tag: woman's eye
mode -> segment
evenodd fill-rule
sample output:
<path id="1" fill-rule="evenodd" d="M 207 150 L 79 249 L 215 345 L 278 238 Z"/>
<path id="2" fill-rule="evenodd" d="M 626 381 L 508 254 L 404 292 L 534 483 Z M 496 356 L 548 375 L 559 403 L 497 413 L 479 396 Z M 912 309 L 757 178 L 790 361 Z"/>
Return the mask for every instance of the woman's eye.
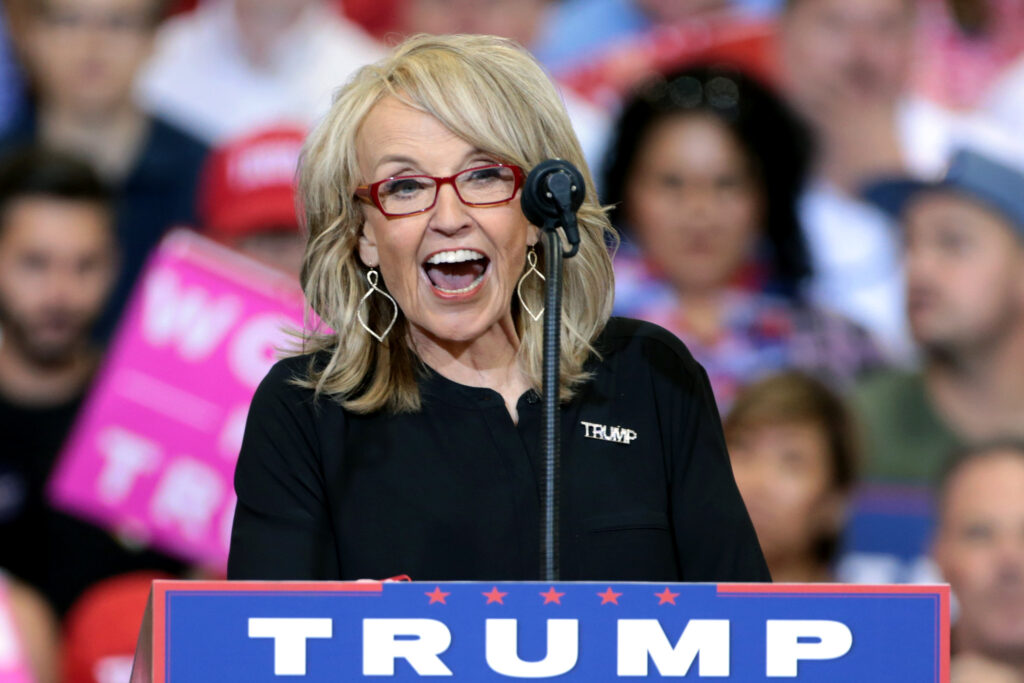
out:
<path id="1" fill-rule="evenodd" d="M 737 175 L 720 176 L 716 182 L 718 189 L 724 191 L 729 191 L 744 188 L 744 182 L 743 178 Z"/>
<path id="2" fill-rule="evenodd" d="M 654 185 L 660 189 L 677 192 L 683 189 L 685 185 L 683 178 L 677 175 L 669 174 L 660 174 L 655 178 Z"/>
<path id="3" fill-rule="evenodd" d="M 990 525 L 982 524 L 971 524 L 962 530 L 962 539 L 967 542 L 978 544 L 990 542 L 995 535 L 995 531 Z"/>
<path id="4" fill-rule="evenodd" d="M 425 189 L 426 185 L 422 180 L 410 178 L 398 178 L 384 184 L 381 188 L 381 192 L 388 196 L 408 196 L 413 195 Z"/>
<path id="5" fill-rule="evenodd" d="M 470 171 L 466 175 L 468 181 L 477 184 L 484 184 L 502 179 L 502 172 L 506 169 L 498 168 L 484 168 Z"/>

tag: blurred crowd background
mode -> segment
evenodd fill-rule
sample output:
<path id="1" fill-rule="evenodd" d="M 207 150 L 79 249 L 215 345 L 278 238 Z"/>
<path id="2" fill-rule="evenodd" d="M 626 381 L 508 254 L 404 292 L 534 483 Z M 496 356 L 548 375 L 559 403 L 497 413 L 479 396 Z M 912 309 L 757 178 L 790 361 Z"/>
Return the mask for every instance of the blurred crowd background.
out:
<path id="1" fill-rule="evenodd" d="M 655 321 L 679 336 L 708 371 L 720 409 L 736 477 L 776 581 L 950 581 L 956 596 L 953 681 L 1024 681 L 1024 87 L 1024 0 L 6 0 L 0 33 L 0 625 L 13 624 L 24 665 L 39 682 L 125 682 L 150 579 L 217 575 L 55 508 L 45 487 L 147 259 L 170 228 L 184 226 L 297 279 L 304 241 L 295 213 L 293 179 L 302 141 L 346 77 L 413 32 L 507 35 L 529 49 L 558 82 L 600 192 L 624 241 L 616 256 L 616 314 Z"/>

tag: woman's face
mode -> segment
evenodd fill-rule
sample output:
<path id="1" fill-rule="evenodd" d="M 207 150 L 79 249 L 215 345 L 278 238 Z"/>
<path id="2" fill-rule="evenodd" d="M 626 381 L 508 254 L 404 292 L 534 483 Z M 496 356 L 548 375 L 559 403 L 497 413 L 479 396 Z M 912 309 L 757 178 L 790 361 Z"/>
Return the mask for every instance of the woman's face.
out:
<path id="1" fill-rule="evenodd" d="M 627 222 L 647 256 L 681 292 L 707 292 L 726 286 L 751 256 L 758 236 L 761 216 L 761 198 L 746 158 L 736 139 L 724 125 L 709 115 L 676 115 L 655 124 L 642 142 L 626 185 Z"/>
<path id="2" fill-rule="evenodd" d="M 815 542 L 827 533 L 834 533 L 841 523 L 843 497 L 832 485 L 832 467 L 826 435 L 818 425 L 808 420 L 738 428 L 727 435 L 729 452 L 736 481 L 754 525 L 765 556 L 770 565 L 785 565 L 791 562 L 817 561 L 811 556 Z"/>
<path id="3" fill-rule="evenodd" d="M 525 262 L 527 245 L 536 243 L 536 232 L 522 214 L 518 194 L 508 203 L 486 207 L 473 207 L 462 204 L 451 184 L 440 185 L 435 206 L 424 213 L 388 220 L 376 207 L 367 204 L 358 253 L 365 266 L 378 267 L 387 289 L 411 325 L 414 342 L 446 345 L 470 343 L 499 328 L 512 334 L 511 299 Z M 362 182 L 367 184 L 398 175 L 450 176 L 463 170 L 504 161 L 464 141 L 430 115 L 410 107 L 390 96 L 377 103 L 364 121 L 355 141 Z"/>

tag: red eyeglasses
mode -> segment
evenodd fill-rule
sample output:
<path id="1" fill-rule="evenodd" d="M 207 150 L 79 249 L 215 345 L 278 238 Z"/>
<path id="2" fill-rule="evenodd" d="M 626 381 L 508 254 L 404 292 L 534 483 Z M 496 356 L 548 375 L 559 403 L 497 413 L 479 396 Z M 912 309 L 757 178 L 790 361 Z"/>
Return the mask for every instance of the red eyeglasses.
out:
<path id="1" fill-rule="evenodd" d="M 450 182 L 461 202 L 469 206 L 482 207 L 504 204 L 513 199 L 523 183 L 525 173 L 519 166 L 508 164 L 491 164 L 467 169 L 448 177 L 437 177 L 425 175 L 394 176 L 368 185 L 359 186 L 355 191 L 355 197 L 374 205 L 388 218 L 409 216 L 427 211 L 435 206 L 440 186 Z"/>

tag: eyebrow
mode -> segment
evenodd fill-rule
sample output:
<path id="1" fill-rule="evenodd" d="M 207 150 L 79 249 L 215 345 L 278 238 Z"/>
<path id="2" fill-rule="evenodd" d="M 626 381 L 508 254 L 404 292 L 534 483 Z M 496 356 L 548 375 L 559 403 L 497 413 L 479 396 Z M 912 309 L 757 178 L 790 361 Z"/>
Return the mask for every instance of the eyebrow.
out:
<path id="1" fill-rule="evenodd" d="M 375 171 L 379 170 L 381 166 L 387 163 L 403 163 L 415 168 L 421 168 L 419 161 L 409 156 L 401 154 L 389 154 L 379 159 L 375 167 Z M 482 154 L 489 156 L 496 156 L 491 153 L 479 148 L 473 148 L 466 153 L 463 158 L 463 163 L 471 157 Z"/>
<path id="2" fill-rule="evenodd" d="M 417 165 L 417 161 L 411 157 L 403 155 L 391 154 L 393 155 L 387 155 L 378 160 L 376 167 L 378 168 L 385 163 L 396 162 L 406 163 L 414 166 Z"/>

